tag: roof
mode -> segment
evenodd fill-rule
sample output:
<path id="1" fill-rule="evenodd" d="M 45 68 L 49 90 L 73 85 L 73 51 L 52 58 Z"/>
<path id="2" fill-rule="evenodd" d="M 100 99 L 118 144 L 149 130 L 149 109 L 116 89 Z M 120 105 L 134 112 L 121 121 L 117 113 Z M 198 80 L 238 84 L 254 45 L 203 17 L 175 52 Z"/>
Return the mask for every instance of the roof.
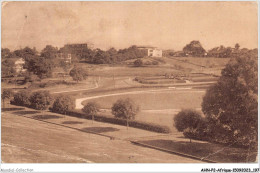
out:
<path id="1" fill-rule="evenodd" d="M 137 48 L 156 48 L 158 47 L 150 46 L 137 46 Z"/>

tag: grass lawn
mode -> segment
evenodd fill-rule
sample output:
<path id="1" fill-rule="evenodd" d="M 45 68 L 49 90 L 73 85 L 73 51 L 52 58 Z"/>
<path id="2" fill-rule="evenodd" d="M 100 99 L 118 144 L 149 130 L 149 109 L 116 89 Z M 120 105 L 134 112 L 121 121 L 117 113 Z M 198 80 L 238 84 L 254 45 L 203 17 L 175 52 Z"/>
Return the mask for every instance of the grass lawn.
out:
<path id="1" fill-rule="evenodd" d="M 171 129 L 172 133 L 177 132 L 173 124 L 173 117 L 183 108 L 200 108 L 201 106 L 202 99 L 205 93 L 205 90 L 199 90 L 177 91 L 169 91 L 153 92 L 145 93 L 129 94 L 125 95 L 111 96 L 93 99 L 84 101 L 83 104 L 87 104 L 87 102 L 91 101 L 95 101 L 100 105 L 102 109 L 106 109 L 101 112 L 101 113 L 109 116 L 113 116 L 111 112 L 111 108 L 113 104 L 119 99 L 128 97 L 134 100 L 140 107 L 141 111 L 137 114 L 135 119 L 146 122 L 158 124 L 167 126 Z"/>
<path id="2" fill-rule="evenodd" d="M 145 60 L 154 61 L 160 62 L 159 65 L 155 65 L 140 67 L 134 67 L 131 65 L 126 65 L 128 61 L 124 64 L 116 65 L 98 65 L 83 63 L 78 64 L 84 68 L 88 69 L 90 76 L 113 76 L 117 77 L 122 76 L 129 76 L 133 77 L 140 76 L 154 76 L 163 75 L 166 73 L 178 73 L 182 71 L 199 72 L 203 72 L 210 73 L 219 74 L 229 60 L 229 58 L 211 58 L 189 57 L 171 57 L 153 58 L 147 57 L 142 60 L 147 61 Z"/>
<path id="3" fill-rule="evenodd" d="M 215 162 L 222 163 L 237 163 L 254 162 L 257 155 L 252 153 L 248 155 L 248 151 L 242 148 L 236 148 L 224 146 L 224 145 L 208 143 L 209 142 L 195 141 L 194 139 L 192 143 L 191 143 L 187 141 L 180 140 L 158 139 L 157 140 L 153 140 L 139 141 L 139 142 L 153 146 L 162 148 L 175 152 L 191 155 L 197 157 L 201 159 L 207 159 Z"/>
<path id="4" fill-rule="evenodd" d="M 124 98 L 130 98 L 134 100 L 136 104 L 138 104 L 142 110 L 150 110 L 171 109 L 193 108 L 200 108 L 203 96 L 204 96 L 205 92 L 205 90 L 191 90 L 183 91 L 167 90 L 165 91 L 155 91 L 157 92 L 152 91 L 148 91 L 144 93 L 135 93 L 118 95 L 114 96 L 110 96 L 93 99 L 92 98 L 91 101 L 94 101 L 98 103 L 101 107 L 102 108 L 106 109 L 110 109 L 115 102 L 119 99 Z M 85 104 L 90 101 L 89 99 L 86 101 L 82 103 Z"/>

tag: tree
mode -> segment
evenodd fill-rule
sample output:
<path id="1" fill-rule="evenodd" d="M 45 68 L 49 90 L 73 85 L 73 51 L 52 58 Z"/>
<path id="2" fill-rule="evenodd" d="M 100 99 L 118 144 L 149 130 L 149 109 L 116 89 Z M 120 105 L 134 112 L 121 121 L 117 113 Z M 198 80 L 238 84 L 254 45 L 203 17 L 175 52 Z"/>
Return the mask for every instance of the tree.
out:
<path id="1" fill-rule="evenodd" d="M 235 45 L 235 49 L 238 50 L 239 50 L 240 46 L 237 42 Z"/>
<path id="2" fill-rule="evenodd" d="M 137 67 L 141 67 L 143 65 L 143 61 L 140 59 L 138 59 L 134 61 L 134 66 Z"/>
<path id="3" fill-rule="evenodd" d="M 39 80 L 38 76 L 34 74 L 32 73 L 34 72 L 29 72 L 27 71 L 23 74 L 24 78 L 24 83 L 31 82 L 32 83 L 38 80 Z"/>
<path id="4" fill-rule="evenodd" d="M 4 59 L 2 62 L 1 73 L 2 71 L 2 77 L 8 77 L 16 75 L 16 71 L 14 67 L 15 67 L 15 64 L 13 60 L 9 59 Z"/>
<path id="5" fill-rule="evenodd" d="M 30 103 L 31 103 L 30 106 L 35 109 L 40 110 L 45 110 L 50 106 L 52 102 L 52 98 L 49 92 L 47 91 L 39 91 L 32 93 L 32 94 L 29 99 Z"/>
<path id="6" fill-rule="evenodd" d="M 64 79 L 65 75 L 68 75 L 68 73 L 71 67 L 71 64 L 64 61 L 60 61 L 60 65 L 62 68 L 65 74 L 63 76 Z"/>
<path id="7" fill-rule="evenodd" d="M 64 114 L 66 115 L 68 111 L 73 110 L 75 107 L 75 102 L 71 97 L 67 96 L 60 96 L 56 98 L 51 109 L 51 111 Z"/>
<path id="8" fill-rule="evenodd" d="M 50 77 L 52 76 L 52 72 L 54 67 L 54 64 L 52 60 L 41 57 L 34 56 L 30 56 L 25 59 L 25 63 L 24 68 L 28 70 L 29 72 L 33 72 L 36 75 L 41 79 Z"/>
<path id="9" fill-rule="evenodd" d="M 183 110 L 174 116 L 174 125 L 179 132 L 184 132 L 184 134 L 187 134 L 186 137 L 189 137 L 191 143 L 191 139 L 192 135 L 194 132 L 198 127 L 202 119 L 202 117 L 200 113 L 195 110 L 189 109 L 185 109 Z"/>
<path id="10" fill-rule="evenodd" d="M 7 58 L 9 58 L 11 55 L 11 53 L 9 49 L 7 48 L 1 48 L 1 57 L 2 59 Z"/>
<path id="11" fill-rule="evenodd" d="M 203 99 L 202 110 L 208 119 L 210 132 L 212 140 L 219 142 L 241 145 L 248 147 L 257 147 L 258 121 L 258 73 L 258 58 L 257 54 L 254 51 L 243 54 L 241 54 L 235 58 L 232 58 L 230 61 L 222 71 L 221 76 L 216 84 L 208 89 Z"/>
<path id="12" fill-rule="evenodd" d="M 73 66 L 75 67 L 70 71 L 69 75 L 70 73 L 70 75 L 73 79 L 73 80 L 77 81 L 77 83 L 80 81 L 87 79 L 88 74 L 86 70 L 83 68 L 77 66 Z"/>
<path id="13" fill-rule="evenodd" d="M 26 106 L 29 107 L 31 103 L 30 102 L 30 95 L 31 93 L 25 90 L 26 91 L 21 91 L 17 93 L 14 94 L 14 97 L 12 101 L 11 100 L 11 104 L 22 106 Z"/>
<path id="14" fill-rule="evenodd" d="M 193 40 L 195 41 L 192 41 L 183 48 L 184 53 L 192 56 L 204 56 L 205 52 L 206 53 L 205 49 L 204 49 L 199 41 Z"/>
<path id="15" fill-rule="evenodd" d="M 116 101 L 117 102 L 113 104 L 112 110 L 112 114 L 115 115 L 116 118 L 121 118 L 126 119 L 127 123 L 127 127 L 128 129 L 129 125 L 128 121 L 132 119 L 135 119 L 135 115 L 139 112 L 139 106 L 134 103 L 134 101 L 129 98 L 125 98 L 127 99 L 120 99 Z"/>
<path id="16" fill-rule="evenodd" d="M 11 89 L 3 89 L 1 97 L 3 101 L 3 109 L 5 106 L 5 101 L 6 99 L 10 99 L 13 95 L 13 93 Z"/>
<path id="17" fill-rule="evenodd" d="M 86 103 L 88 104 L 84 106 L 82 110 L 84 112 L 88 115 L 91 115 L 92 117 L 92 124 L 94 120 L 94 116 L 100 111 L 100 106 L 95 102 L 88 102 L 90 103 Z"/>
<path id="18" fill-rule="evenodd" d="M 219 46 L 221 47 L 216 47 L 208 51 L 208 56 L 210 57 L 225 58 L 231 57 L 232 52 L 232 48 L 230 47 L 225 48 L 224 46 Z"/>
<path id="19" fill-rule="evenodd" d="M 15 50 L 14 53 L 15 56 L 25 58 L 23 59 L 27 59 L 27 58 L 35 56 L 37 53 L 36 49 L 32 49 L 28 47 L 26 47 L 24 48 L 19 50 Z"/>
<path id="20" fill-rule="evenodd" d="M 58 53 L 58 48 L 56 47 L 51 46 L 53 45 L 46 45 L 46 47 L 42 50 L 41 54 L 41 58 L 42 57 L 49 59 L 55 59 L 56 57 L 57 51 Z"/>

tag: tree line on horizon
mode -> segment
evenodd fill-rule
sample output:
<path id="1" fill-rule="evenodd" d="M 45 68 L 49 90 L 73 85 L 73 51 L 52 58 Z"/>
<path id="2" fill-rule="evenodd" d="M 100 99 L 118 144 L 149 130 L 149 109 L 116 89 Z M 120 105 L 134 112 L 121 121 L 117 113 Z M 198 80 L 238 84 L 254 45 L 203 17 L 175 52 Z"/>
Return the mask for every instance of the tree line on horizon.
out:
<path id="1" fill-rule="evenodd" d="M 59 49 L 51 45 L 47 45 L 40 53 L 34 48 L 26 47 L 22 49 L 11 51 L 7 48 L 1 48 L 2 77 L 12 76 L 16 75 L 15 64 L 15 59 L 20 58 L 24 59 L 25 63 L 23 68 L 28 70 L 23 75 L 30 80 L 34 75 L 41 79 L 51 77 L 54 67 L 60 67 L 64 69 L 64 71 L 68 71 L 71 69 L 71 65 L 81 61 L 92 64 L 119 64 L 124 61 L 132 59 L 139 59 L 147 56 L 146 50 L 140 49 L 134 45 L 128 48 L 116 50 L 115 48 L 111 48 L 105 51 L 98 48 L 96 49 L 91 49 L 86 46 L 78 51 L 73 51 L 65 46 Z M 257 52 L 257 49 L 252 49 L 252 50 L 245 48 L 241 49 L 239 44 L 237 43 L 234 48 L 221 46 L 213 48 L 206 52 L 202 45 L 199 41 L 193 40 L 188 44 L 184 46 L 183 50 L 179 55 L 184 57 L 188 56 L 197 57 L 207 57 L 228 58 L 237 56 L 239 54 L 243 54 L 249 52 Z M 62 59 L 57 58 L 57 54 L 63 54 L 65 55 L 69 53 L 71 54 L 71 60 L 72 64 L 66 63 Z M 174 52 L 170 52 L 165 56 L 175 56 Z"/>

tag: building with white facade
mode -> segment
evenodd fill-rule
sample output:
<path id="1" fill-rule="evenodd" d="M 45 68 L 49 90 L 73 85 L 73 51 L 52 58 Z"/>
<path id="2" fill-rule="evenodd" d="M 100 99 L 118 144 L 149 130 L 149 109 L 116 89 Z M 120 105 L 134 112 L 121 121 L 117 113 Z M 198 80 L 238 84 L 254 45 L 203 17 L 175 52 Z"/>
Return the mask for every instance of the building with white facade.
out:
<path id="1" fill-rule="evenodd" d="M 147 51 L 147 56 L 154 57 L 162 57 L 162 50 L 157 48 L 158 47 L 146 46 L 137 46 L 138 49 L 143 49 Z"/>

